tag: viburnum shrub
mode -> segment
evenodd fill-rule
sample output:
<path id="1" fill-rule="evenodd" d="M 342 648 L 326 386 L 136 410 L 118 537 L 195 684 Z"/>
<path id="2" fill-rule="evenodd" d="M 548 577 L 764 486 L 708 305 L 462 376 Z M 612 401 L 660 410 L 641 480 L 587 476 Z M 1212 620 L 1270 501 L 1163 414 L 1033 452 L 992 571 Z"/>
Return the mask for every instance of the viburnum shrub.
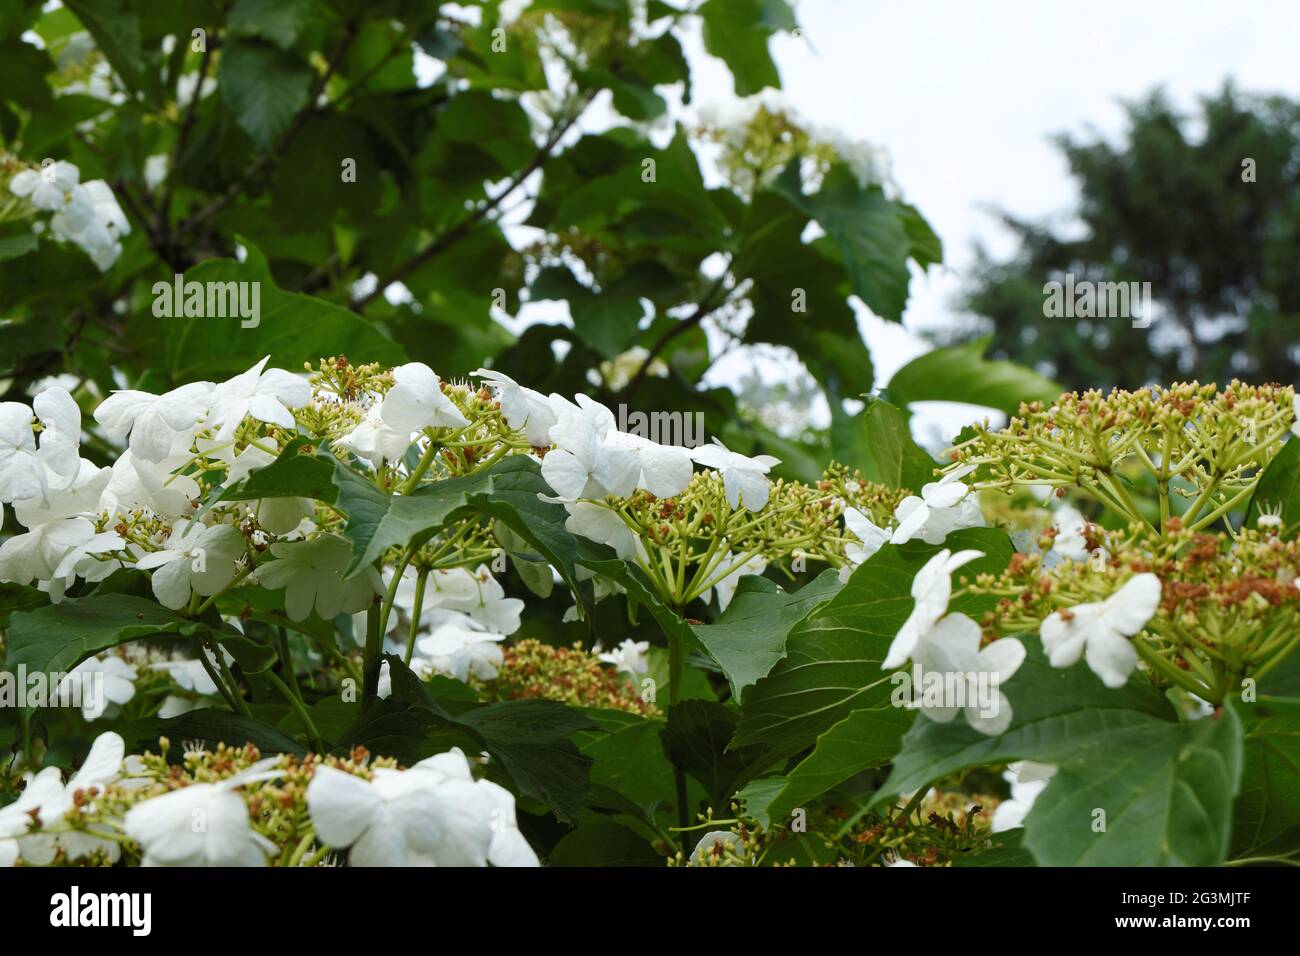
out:
<path id="1" fill-rule="evenodd" d="M 1295 395 L 1289 388 L 1175 386 L 1030 404 L 1003 429 L 975 428 L 920 489 L 889 488 L 833 463 L 815 484 L 769 478 L 777 459 L 741 455 L 716 442 L 685 449 L 620 431 L 612 411 L 586 395 L 545 395 L 491 369 L 448 382 L 420 362 L 389 368 L 334 356 L 296 373 L 259 363 L 224 382 L 192 382 L 163 395 L 121 389 L 86 407 L 59 384 L 0 408 L 0 495 L 24 529 L 0 543 L 0 577 L 31 600 L 9 617 L 4 646 L 6 706 L 21 719 L 0 816 L 0 858 L 5 864 L 324 865 L 533 865 L 618 857 L 679 865 L 1079 863 L 1204 863 L 1290 856 L 1296 815 L 1287 756 L 1300 709 L 1295 693 L 1299 556 L 1293 486 Z M 565 649 L 528 637 L 531 613 L 562 613 L 589 638 Z M 64 735 L 95 739 L 75 773 L 61 771 Z M 121 450 L 108 467 L 80 457 L 88 441 Z"/>

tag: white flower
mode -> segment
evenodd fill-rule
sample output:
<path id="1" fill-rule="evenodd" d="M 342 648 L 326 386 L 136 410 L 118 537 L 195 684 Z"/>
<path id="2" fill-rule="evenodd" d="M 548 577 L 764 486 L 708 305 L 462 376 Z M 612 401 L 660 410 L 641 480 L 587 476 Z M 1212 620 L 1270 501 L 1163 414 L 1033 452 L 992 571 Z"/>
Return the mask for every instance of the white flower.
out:
<path id="1" fill-rule="evenodd" d="M 411 432 L 393 428 L 383 420 L 383 401 L 377 401 L 368 408 L 361 422 L 352 430 L 339 439 L 338 445 L 374 466 L 401 459 L 411 444 Z"/>
<path id="2" fill-rule="evenodd" d="M 635 490 L 641 471 L 640 457 L 633 448 L 612 446 L 603 441 L 612 423 L 612 414 L 594 402 L 583 408 L 560 406 L 557 422 L 550 430 L 550 438 L 557 446 L 545 454 L 542 463 L 542 474 L 555 493 L 565 500 L 602 498 L 609 494 L 624 498 Z M 595 409 L 603 410 L 610 417 L 608 423 Z"/>
<path id="3" fill-rule="evenodd" d="M 182 451 L 157 463 L 137 458 L 128 448 L 112 466 L 112 476 L 101 500 L 101 507 L 110 513 L 126 515 L 135 510 L 148 510 L 161 517 L 173 519 L 190 515 L 195 509 L 201 490 L 196 480 L 191 476 L 173 473 L 191 459 L 189 452 Z"/>
<path id="4" fill-rule="evenodd" d="M 627 561 L 636 560 L 644 554 L 645 549 L 640 539 L 629 527 L 617 511 L 597 502 L 574 501 L 564 503 L 569 515 L 564 526 L 569 532 L 612 547 L 620 558 Z"/>
<path id="5" fill-rule="evenodd" d="M 156 662 L 149 665 L 150 669 L 166 672 L 172 681 L 183 689 L 201 695 L 215 695 L 219 690 L 200 659 L 179 659 L 177 660 Z M 205 649 L 204 654 L 212 660 L 210 652 Z"/>
<path id="6" fill-rule="evenodd" d="M 977 731 L 992 736 L 1003 733 L 1009 726 L 1013 716 L 1011 704 L 999 687 L 1012 677 L 1023 662 L 1026 652 L 1023 644 L 1014 638 L 1002 638 L 981 649 L 981 629 L 977 623 L 964 614 L 958 613 L 945 616 L 922 639 L 914 652 L 914 691 L 920 698 L 921 711 L 931 720 L 947 724 L 963 711 L 968 724 Z M 926 680 L 935 680 L 931 675 L 942 675 L 943 702 L 931 703 Z M 960 691 L 960 698 L 947 698 L 950 687 Z"/>
<path id="7" fill-rule="evenodd" d="M 79 474 L 80 410 L 65 388 L 54 387 L 41 392 L 33 401 L 34 408 L 15 402 L 0 402 L 0 503 L 47 496 L 49 491 L 68 487 Z M 33 410 L 44 426 L 38 446 L 32 427 Z"/>
<path id="8" fill-rule="evenodd" d="M 176 102 L 178 107 L 182 109 L 186 108 L 197 93 L 200 100 L 209 95 L 217 88 L 216 78 L 212 76 L 205 77 L 200 85 L 198 70 L 180 75 L 176 85 Z"/>
<path id="9" fill-rule="evenodd" d="M 1137 653 L 1129 638 L 1141 631 L 1158 609 L 1161 592 L 1161 580 L 1153 573 L 1143 573 L 1135 576 L 1103 602 L 1092 602 L 1055 612 L 1042 622 L 1040 630 L 1043 646 L 1053 667 L 1069 667 L 1085 654 L 1088 665 L 1107 687 L 1118 688 L 1124 684 L 1137 663 Z"/>
<path id="10" fill-rule="evenodd" d="M 144 177 L 147 188 L 152 192 L 162 185 L 166 178 L 169 165 L 169 157 L 165 152 L 147 157 L 144 166 Z"/>
<path id="11" fill-rule="evenodd" d="M 637 435 L 611 430 L 605 438 L 605 448 L 631 449 L 637 456 L 639 474 L 635 484 L 660 498 L 671 498 L 681 493 L 689 483 L 693 473 L 691 450 L 682 447 L 663 445 Z"/>
<path id="12" fill-rule="evenodd" d="M 449 618 L 439 618 L 438 611 L 450 611 L 466 615 L 481 629 L 510 635 L 519 629 L 519 618 L 525 603 L 518 598 L 508 598 L 504 589 L 484 564 L 479 566 L 472 574 L 467 568 L 438 568 L 430 572 L 425 584 L 423 613 L 425 623 L 434 626 Z M 407 573 L 397 587 L 398 602 L 409 611 L 415 607 L 415 593 L 416 575 Z"/>
<path id="13" fill-rule="evenodd" d="M 162 549 L 141 556 L 135 566 L 142 570 L 153 570 L 151 585 L 155 597 L 166 607 L 177 610 L 185 606 L 193 592 L 205 596 L 217 594 L 229 584 L 235 573 L 235 560 L 245 553 L 244 539 L 234 527 L 222 524 L 208 526 L 194 525 L 184 518 L 176 522 Z"/>
<path id="14" fill-rule="evenodd" d="M 505 638 L 504 634 L 482 631 L 470 626 L 467 617 L 462 622 L 450 621 L 435 628 L 429 636 L 420 639 L 416 645 L 419 652 L 431 661 L 436 670 L 461 681 L 467 681 L 471 673 L 482 681 L 495 678 L 503 661 L 503 653 L 499 645 Z"/>
<path id="15" fill-rule="evenodd" d="M 513 806 L 503 799 L 498 789 L 473 780 L 463 753 L 453 751 L 427 759 L 404 771 L 376 767 L 371 782 L 329 767 L 318 767 L 307 790 L 308 807 L 320 839 L 333 847 L 350 847 L 350 862 L 355 866 L 485 866 L 489 861 L 497 865 L 535 865 L 535 857 L 528 859 L 508 830 L 514 827 Z"/>
<path id="16" fill-rule="evenodd" d="M 991 832 L 1003 832 L 1021 827 L 1035 801 L 1056 771 L 1056 767 L 1030 761 L 1020 761 L 1009 765 L 1003 777 L 1011 786 L 1011 797 L 999 803 L 994 812 L 991 824 Z"/>
<path id="17" fill-rule="evenodd" d="M 304 378 L 279 368 L 264 369 L 270 357 L 266 356 L 249 370 L 213 387 L 209 423 L 218 429 L 217 439 L 229 440 L 245 417 L 250 415 L 257 420 L 293 430 L 295 423 L 290 410 L 307 404 L 311 399 L 311 386 Z"/>
<path id="18" fill-rule="evenodd" d="M 126 549 L 126 541 L 113 531 L 96 534 L 67 552 L 55 568 L 51 577 L 41 585 L 49 594 L 52 603 L 60 603 L 67 589 L 73 585 L 78 577 L 90 582 L 99 582 L 123 566 L 120 560 L 105 559 L 106 555 Z"/>
<path id="19" fill-rule="evenodd" d="M 82 662 L 65 676 L 59 684 L 55 695 L 64 707 L 79 702 L 84 720 L 93 721 L 105 714 L 109 704 L 121 705 L 131 700 L 135 692 L 134 682 L 138 675 L 136 669 L 114 654 L 107 654 L 102 657 L 91 657 Z"/>
<path id="20" fill-rule="evenodd" d="M 415 362 L 393 368 L 394 387 L 384 397 L 381 412 L 383 422 L 398 432 L 412 433 L 428 427 L 464 427 L 470 423 L 442 390 L 439 377 L 426 364 Z"/>
<path id="21" fill-rule="evenodd" d="M 305 620 L 314 609 L 323 621 L 331 621 L 340 613 L 354 613 L 365 609 L 372 602 L 378 586 L 377 573 L 372 569 L 345 582 L 342 577 L 351 560 L 351 546 L 345 539 L 332 535 L 321 535 L 303 542 L 282 542 L 271 545 L 270 549 L 273 559 L 260 566 L 256 573 L 257 582 L 271 591 L 285 588 L 285 606 L 288 617 L 295 622 Z"/>
<path id="22" fill-rule="evenodd" d="M 119 778 L 125 756 L 125 745 L 121 736 L 111 731 L 97 736 L 81 766 L 60 790 L 51 789 L 42 796 L 38 814 L 42 829 L 19 840 L 23 859 L 30 864 L 42 866 L 52 863 L 61 846 L 69 860 L 75 860 L 98 851 L 104 852 L 111 863 L 120 857 L 120 845 L 114 840 L 97 837 L 81 831 L 43 832 L 59 823 L 77 803 L 79 792 L 84 809 L 93 809 L 93 795 Z"/>
<path id="23" fill-rule="evenodd" d="M 649 663 L 646 657 L 650 645 L 648 641 L 637 642 L 626 638 L 619 646 L 608 652 L 601 652 L 599 645 L 594 649 L 599 660 L 605 663 L 614 665 L 619 672 L 627 672 L 634 677 L 649 670 Z"/>
<path id="24" fill-rule="evenodd" d="M 95 409 L 94 417 L 104 428 L 109 437 L 118 442 L 130 437 L 129 449 L 136 458 L 156 463 L 188 450 L 212 400 L 214 385 L 209 382 L 195 382 L 174 389 L 159 396 L 136 390 L 116 390 Z"/>
<path id="25" fill-rule="evenodd" d="M 899 544 L 918 538 L 932 544 L 941 544 L 950 532 L 962 528 L 984 526 L 983 517 L 973 496 L 968 497 L 971 489 L 959 480 L 976 469 L 974 465 L 969 465 L 944 475 L 939 481 L 923 485 L 921 496 L 909 496 L 900 503 L 895 512 L 895 516 L 899 523 L 891 538 L 892 543 Z"/>
<path id="26" fill-rule="evenodd" d="M 692 459 L 707 468 L 717 471 L 722 476 L 727 500 L 733 509 L 743 507 L 750 511 L 758 511 L 765 507 L 769 496 L 769 481 L 766 476 L 770 468 L 780 463 L 780 459 L 767 455 L 761 455 L 751 458 L 730 451 L 720 442 L 715 439 L 714 444 L 699 446 L 691 451 Z"/>
<path id="27" fill-rule="evenodd" d="M 100 550 L 112 550 L 110 539 L 96 535 L 94 523 L 89 518 L 95 514 L 99 500 L 112 475 L 111 468 L 98 469 L 84 459 L 76 483 L 63 490 L 51 493 L 44 501 L 33 498 L 14 503 L 14 512 L 18 520 L 29 531 L 10 537 L 0 544 L 0 579 L 28 585 L 34 578 L 45 583 L 59 577 L 63 583 L 50 585 L 52 598 L 57 601 L 78 570 L 77 563 L 88 554 Z M 70 556 L 73 564 L 64 564 Z"/>
<path id="28" fill-rule="evenodd" d="M 1086 534 L 1088 523 L 1081 513 L 1067 505 L 1057 509 L 1055 516 L 1055 525 L 1058 531 L 1052 545 L 1052 552 L 1066 559 L 1078 562 L 1087 560 L 1089 553 L 1086 540 Z"/>
<path id="29" fill-rule="evenodd" d="M 39 170 L 30 169 L 21 171 L 14 176 L 10 184 L 11 192 L 20 197 L 28 197 L 34 207 L 47 211 L 58 211 L 65 203 L 65 197 L 79 184 L 79 169 L 72 163 L 60 160 Z"/>
<path id="30" fill-rule="evenodd" d="M 853 566 L 860 565 L 877 552 L 890 538 L 889 532 L 875 525 L 869 517 L 853 507 L 846 507 L 843 514 L 845 526 L 859 541 L 845 543 L 845 556 Z"/>
<path id="31" fill-rule="evenodd" d="M 267 769 L 281 758 L 272 757 L 255 764 L 238 774 L 218 783 L 196 783 L 141 802 L 128 811 L 124 820 L 127 835 L 140 844 L 144 852 L 142 866 L 188 866 L 245 867 L 265 865 L 267 855 L 276 851 L 275 845 L 251 829 L 246 802 L 233 790 L 246 784 L 279 776 L 281 771 Z"/>
<path id="32" fill-rule="evenodd" d="M 505 374 L 481 367 L 471 374 L 488 382 L 493 389 L 508 424 L 515 429 L 523 428 L 529 443 L 538 448 L 550 445 L 549 430 L 557 422 L 556 415 L 545 395 L 521 385 Z"/>
<path id="33" fill-rule="evenodd" d="M 954 571 L 985 555 L 978 550 L 964 550 L 954 554 L 948 549 L 941 549 L 917 573 L 912 582 L 911 593 L 915 603 L 912 611 L 892 642 L 881 668 L 886 670 L 898 667 L 911 658 L 918 643 L 938 622 L 947 612 L 952 587 L 951 576 Z"/>
<path id="34" fill-rule="evenodd" d="M 0 868 L 13 866 L 20 856 L 20 838 L 27 834 L 33 821 L 31 814 L 46 802 L 59 799 L 63 788 L 60 771 L 55 767 L 47 767 L 33 777 L 29 775 L 26 786 L 15 801 L 0 808 Z"/>

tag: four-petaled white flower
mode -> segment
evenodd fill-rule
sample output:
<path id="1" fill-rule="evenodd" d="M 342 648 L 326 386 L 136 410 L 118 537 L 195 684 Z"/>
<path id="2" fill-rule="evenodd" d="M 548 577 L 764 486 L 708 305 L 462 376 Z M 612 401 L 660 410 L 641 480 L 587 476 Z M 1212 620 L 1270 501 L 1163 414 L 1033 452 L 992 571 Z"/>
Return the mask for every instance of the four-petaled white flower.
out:
<path id="1" fill-rule="evenodd" d="M 34 776 L 28 775 L 26 785 L 15 801 L 0 808 L 0 868 L 6 868 L 14 865 L 20 857 L 20 840 L 27 835 L 33 822 L 32 815 L 43 803 L 60 799 L 63 788 L 61 773 L 57 767 L 46 767 Z"/>
<path id="2" fill-rule="evenodd" d="M 426 364 L 415 362 L 396 367 L 393 371 L 394 385 L 384 397 L 381 410 L 382 421 L 396 431 L 410 434 L 428 427 L 463 427 L 470 424 L 464 415 L 442 391 L 440 378 Z"/>
<path id="3" fill-rule="evenodd" d="M 383 400 L 371 404 L 360 423 L 352 430 L 339 439 L 338 445 L 374 466 L 401 459 L 411 444 L 411 432 L 397 429 L 385 422 L 383 414 Z"/>
<path id="4" fill-rule="evenodd" d="M 649 670 L 649 663 L 646 656 L 650 646 L 648 641 L 637 642 L 626 638 L 621 644 L 610 651 L 602 651 L 598 645 L 593 649 L 598 659 L 605 663 L 615 666 L 617 671 L 629 673 L 634 677 Z"/>
<path id="5" fill-rule="evenodd" d="M 245 552 L 245 542 L 239 531 L 227 524 L 218 524 L 209 526 L 193 525 L 186 518 L 177 521 L 161 549 L 141 555 L 136 563 L 138 570 L 153 570 L 151 584 L 154 596 L 166 607 L 177 611 L 187 604 L 192 592 L 204 596 L 216 595 L 229 584 L 235 573 L 235 560 Z"/>
<path id="6" fill-rule="evenodd" d="M 32 408 L 17 402 L 0 402 L 0 503 L 47 497 L 50 491 L 66 488 L 77 478 L 82 466 L 78 448 L 80 437 L 80 410 L 65 388 L 51 387 L 35 397 Z M 32 426 L 33 412 L 44 427 L 38 444 Z"/>
<path id="7" fill-rule="evenodd" d="M 714 443 L 700 446 L 691 450 L 691 456 L 695 462 L 719 472 L 723 480 L 725 492 L 728 502 L 733 509 L 742 507 L 750 511 L 760 511 L 766 506 L 770 491 L 768 473 L 771 468 L 780 463 L 780 459 L 767 455 L 748 457 L 731 451 L 715 438 Z"/>
<path id="8" fill-rule="evenodd" d="M 359 612 L 370 605 L 379 588 L 378 572 L 368 567 L 362 574 L 345 581 L 343 575 L 351 561 L 352 547 L 345 539 L 332 535 L 319 535 L 303 542 L 278 542 L 269 548 L 273 559 L 259 566 L 256 572 L 257 582 L 271 590 L 285 589 L 286 615 L 295 622 L 305 620 L 314 609 L 323 621 L 332 621 L 337 614 Z"/>
<path id="9" fill-rule="evenodd" d="M 641 472 L 641 462 L 638 453 L 630 447 L 611 446 L 605 442 L 600 419 L 588 410 L 564 409 L 558 416 L 558 421 L 550 430 L 550 436 L 556 447 L 548 452 L 542 460 L 542 475 L 557 495 L 566 500 L 603 498 L 607 495 L 627 496 L 635 489 Z"/>
<path id="10" fill-rule="evenodd" d="M 281 758 L 271 757 L 254 764 L 243 771 L 218 783 L 195 783 L 136 804 L 127 813 L 124 820 L 126 835 L 141 845 L 144 852 L 142 866 L 161 866 L 253 867 L 266 865 L 267 855 L 276 851 L 275 845 L 251 829 L 248 807 L 235 790 L 243 785 L 280 776 L 282 771 L 269 769 Z"/>
<path id="11" fill-rule="evenodd" d="M 306 379 L 279 368 L 264 368 L 271 357 L 267 356 L 247 371 L 215 386 L 212 392 L 208 423 L 217 429 L 217 439 L 224 441 L 233 437 L 238 427 L 248 415 L 259 421 L 291 429 L 296 425 L 290 409 L 309 404 L 312 396 L 311 387 Z"/>
<path id="12" fill-rule="evenodd" d="M 881 667 L 886 670 L 898 667 L 911 658 L 919 641 L 934 628 L 947 611 L 952 589 L 951 574 L 968 563 L 984 556 L 983 551 L 967 550 L 954 553 L 945 548 L 938 552 L 918 571 L 911 584 L 911 593 L 915 603 L 912 611 L 892 642 Z"/>
<path id="13" fill-rule="evenodd" d="M 1055 526 L 1058 532 L 1052 544 L 1052 553 L 1069 560 L 1080 562 L 1087 560 L 1089 555 L 1086 537 L 1088 523 L 1082 514 L 1072 507 L 1065 505 L 1055 511 Z"/>
<path id="14" fill-rule="evenodd" d="M 1011 678 L 1023 662 L 1026 654 L 1025 646 L 1016 638 L 1000 638 L 981 650 L 981 629 L 977 623 L 964 614 L 957 613 L 945 616 L 922 638 L 914 652 L 914 693 L 926 717 L 937 722 L 951 722 L 961 711 L 972 728 L 990 736 L 1001 734 L 1009 727 L 1013 714 L 1011 704 L 1000 688 L 1005 681 Z M 933 675 L 942 675 L 943 701 L 931 702 L 927 682 L 937 685 L 939 680 Z"/>
<path id="15" fill-rule="evenodd" d="M 995 809 L 991 824 L 991 831 L 997 833 L 1021 827 L 1038 796 L 1045 788 L 1056 771 L 1056 767 L 1031 761 L 1020 761 L 1008 765 L 1002 777 L 1010 784 L 1011 794 L 1009 799 L 1001 801 Z"/>
<path id="16" fill-rule="evenodd" d="M 39 866 L 50 865 L 61 847 L 69 860 L 75 860 L 99 851 L 104 853 L 110 862 L 116 862 L 120 856 L 121 846 L 117 841 L 77 830 L 49 832 L 76 805 L 87 811 L 93 810 L 95 797 L 105 786 L 119 779 L 125 755 L 125 744 L 121 736 L 111 731 L 97 736 L 81 766 L 60 790 L 44 794 L 37 813 L 42 828 L 18 840 L 24 862 Z"/>
<path id="17" fill-rule="evenodd" d="M 846 507 L 843 516 L 846 528 L 859 540 L 845 542 L 845 556 L 853 566 L 860 565 L 872 556 L 890 540 L 890 533 L 879 527 L 866 515 L 853 507 Z"/>
<path id="18" fill-rule="evenodd" d="M 84 720 L 93 721 L 104 715 L 110 704 L 121 705 L 131 700 L 135 692 L 134 682 L 138 675 L 135 668 L 113 653 L 100 657 L 90 657 L 65 675 L 56 689 L 55 696 L 64 707 L 79 703 Z"/>
<path id="19" fill-rule="evenodd" d="M 892 543 L 899 544 L 918 538 L 930 544 L 941 544 L 950 532 L 963 528 L 983 526 L 984 520 L 974 496 L 970 494 L 971 489 L 959 480 L 975 470 L 975 465 L 968 465 L 944 475 L 939 481 L 924 484 L 920 496 L 908 496 L 896 507 L 895 514 L 898 524 L 891 537 Z"/>
<path id="20" fill-rule="evenodd" d="M 307 791 L 308 807 L 319 838 L 332 847 L 350 848 L 350 862 L 356 866 L 537 866 L 538 860 L 517 829 L 512 798 L 493 783 L 474 780 L 464 755 L 458 749 L 421 761 L 406 771 L 375 767 L 371 781 L 328 767 L 317 768 Z"/>
<path id="21" fill-rule="evenodd" d="M 597 502 L 574 501 L 564 503 L 569 515 L 564 526 L 569 532 L 612 547 L 620 558 L 626 561 L 636 560 L 646 553 L 640 538 L 632 530 L 617 511 Z"/>
<path id="22" fill-rule="evenodd" d="M 1084 656 L 1093 672 L 1110 688 L 1118 688 L 1126 682 L 1137 663 L 1137 653 L 1130 639 L 1142 629 L 1156 612 L 1161 597 L 1161 581 L 1156 575 L 1149 572 L 1135 575 L 1105 601 L 1087 603 L 1055 612 L 1045 619 L 1039 629 L 1043 646 L 1053 667 L 1068 667 Z"/>
<path id="23" fill-rule="evenodd" d="M 415 644 L 418 651 L 429 660 L 437 671 L 465 682 L 471 674 L 482 680 L 490 680 L 496 677 L 504 658 L 500 644 L 505 638 L 504 634 L 488 632 L 469 625 L 473 623 L 464 615 L 460 621 L 452 620 L 437 626 L 430 635 L 422 638 Z"/>

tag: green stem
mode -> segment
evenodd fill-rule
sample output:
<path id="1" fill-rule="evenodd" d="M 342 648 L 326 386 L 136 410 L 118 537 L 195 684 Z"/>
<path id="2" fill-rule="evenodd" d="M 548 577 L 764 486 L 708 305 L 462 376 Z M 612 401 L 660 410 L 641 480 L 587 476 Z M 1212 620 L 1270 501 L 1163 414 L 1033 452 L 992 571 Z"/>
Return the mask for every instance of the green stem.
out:
<path id="1" fill-rule="evenodd" d="M 325 749 L 322 737 L 310 717 L 301 699 L 271 670 L 266 670 L 265 675 L 268 680 L 286 700 L 302 722 L 312 740 L 317 753 L 323 753 Z"/>
<path id="2" fill-rule="evenodd" d="M 286 628 L 278 627 L 278 648 L 281 661 L 290 687 L 296 696 L 303 698 L 297 675 L 290 650 Z"/>
<path id="3" fill-rule="evenodd" d="M 252 714 L 239 689 L 239 685 L 225 660 L 224 655 L 219 647 L 214 645 L 213 654 L 224 677 L 228 681 L 238 709 L 246 717 L 252 718 Z"/>
<path id="4" fill-rule="evenodd" d="M 409 666 L 412 659 L 417 635 L 419 630 L 423 601 L 428 577 L 430 572 L 428 568 L 421 567 L 418 573 L 414 597 L 414 602 L 405 653 L 405 663 Z"/>

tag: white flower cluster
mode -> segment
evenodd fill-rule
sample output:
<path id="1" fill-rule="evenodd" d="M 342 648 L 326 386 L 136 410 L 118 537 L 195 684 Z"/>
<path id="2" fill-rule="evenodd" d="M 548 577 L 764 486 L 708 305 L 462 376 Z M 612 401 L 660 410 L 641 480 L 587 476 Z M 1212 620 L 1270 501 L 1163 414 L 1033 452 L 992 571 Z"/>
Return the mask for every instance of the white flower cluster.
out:
<path id="1" fill-rule="evenodd" d="M 308 502 L 290 497 L 216 507 L 197 517 L 198 483 L 183 471 L 200 458 L 225 471 L 227 485 L 244 479 L 251 469 L 272 462 L 277 450 L 271 438 L 253 441 L 236 454 L 235 432 L 248 419 L 290 428 L 295 424 L 290 409 L 309 402 L 312 390 L 304 378 L 267 366 L 265 358 L 249 370 L 222 383 L 194 382 L 160 396 L 133 390 L 115 392 L 95 409 L 95 418 L 110 440 L 127 443 L 114 465 L 100 468 L 80 456 L 81 413 L 67 390 L 56 385 L 37 395 L 31 407 L 15 402 L 0 403 L 0 503 L 12 504 L 19 523 L 27 530 L 0 543 L 0 581 L 39 585 L 56 603 L 78 578 L 96 582 L 124 565 L 151 572 L 152 593 L 166 608 L 181 609 L 193 598 L 215 595 L 229 584 L 247 558 L 249 543 L 239 526 L 251 515 L 263 533 L 300 537 L 312 528 Z M 324 536 L 308 541 L 276 543 L 273 560 L 260 569 L 272 588 L 286 587 L 288 612 L 300 620 L 310 609 L 356 611 L 371 599 L 373 580 L 344 584 L 337 577 L 340 540 Z M 147 542 L 125 540 L 115 528 L 127 520 L 155 528 Z"/>
<path id="2" fill-rule="evenodd" d="M 851 571 L 878 551 L 885 543 L 902 544 L 912 540 L 920 540 L 930 544 L 941 544 L 952 531 L 986 526 L 976 496 L 960 479 L 971 473 L 973 466 L 949 472 L 938 481 L 924 484 L 920 496 L 909 495 L 900 502 L 894 513 L 895 524 L 891 530 L 878 527 L 868 516 L 851 507 L 846 507 L 843 515 L 846 528 L 858 539 L 857 543 L 850 542 L 845 551 L 851 565 L 842 570 L 842 577 L 846 578 Z"/>
<path id="3" fill-rule="evenodd" d="M 59 237 L 80 247 L 103 273 L 116 262 L 122 251 L 121 237 L 130 234 L 130 224 L 122 211 L 112 190 L 104 179 L 80 183 L 80 170 L 72 163 L 61 160 L 43 165 L 41 169 L 25 169 L 13 176 L 9 187 L 13 194 L 28 201 L 35 209 L 51 213 L 50 228 Z"/>
<path id="4" fill-rule="evenodd" d="M 489 780 L 474 780 L 466 756 L 455 749 L 423 760 L 406 770 L 375 767 L 371 781 L 327 767 L 318 767 L 307 790 L 308 806 L 319 838 L 333 847 L 350 847 L 350 863 L 359 866 L 538 866 L 539 860 L 517 827 L 513 794 Z"/>
<path id="5" fill-rule="evenodd" d="M 138 802 L 119 818 L 110 812 L 90 829 L 64 823 L 69 811 L 94 812 L 105 787 L 144 787 L 151 779 L 138 757 L 126 757 L 123 737 L 111 732 L 98 736 L 80 769 L 65 782 L 56 766 L 26 775 L 20 798 L 0 809 L 0 868 L 22 863 L 39 866 L 52 864 L 60 850 L 70 862 L 101 851 L 111 863 L 120 859 L 122 846 L 115 832 L 139 843 L 145 866 L 264 866 L 277 847 L 251 827 L 248 805 L 236 792 L 240 787 L 281 776 L 278 757 L 269 757 L 218 783 L 194 783 Z M 513 795 L 493 782 L 475 779 L 465 754 L 457 749 L 423 760 L 407 770 L 376 767 L 371 781 L 324 765 L 317 767 L 307 790 L 307 805 L 319 842 L 335 849 L 350 848 L 350 862 L 359 866 L 538 866 L 538 858 L 518 829 Z"/>
<path id="6" fill-rule="evenodd" d="M 60 847 L 71 860 L 102 850 L 111 863 L 120 858 L 120 846 L 116 840 L 97 836 L 78 830 L 60 831 L 53 829 L 80 800 L 83 808 L 93 808 L 93 796 L 97 789 L 118 781 L 121 777 L 125 753 L 124 740 L 117 734 L 112 732 L 98 736 L 80 769 L 65 783 L 58 767 L 48 767 L 35 774 L 26 774 L 24 790 L 17 800 L 0 809 L 0 867 L 11 867 L 20 859 L 31 865 L 46 865 L 52 862 Z"/>
<path id="7" fill-rule="evenodd" d="M 465 568 L 436 569 L 429 572 L 420 606 L 419 622 L 409 666 L 421 678 L 435 673 L 466 681 L 472 676 L 484 681 L 495 678 L 503 661 L 502 642 L 519 628 L 524 601 L 508 597 L 485 565 L 472 572 Z M 406 620 L 415 620 L 418 573 L 409 567 L 397 585 L 394 604 Z M 396 615 L 390 621 L 387 639 L 389 651 L 400 656 L 404 650 L 405 634 Z M 381 671 L 379 696 L 388 697 L 392 688 L 387 661 Z M 365 615 L 354 617 L 353 634 L 361 644 L 365 631 Z"/>

